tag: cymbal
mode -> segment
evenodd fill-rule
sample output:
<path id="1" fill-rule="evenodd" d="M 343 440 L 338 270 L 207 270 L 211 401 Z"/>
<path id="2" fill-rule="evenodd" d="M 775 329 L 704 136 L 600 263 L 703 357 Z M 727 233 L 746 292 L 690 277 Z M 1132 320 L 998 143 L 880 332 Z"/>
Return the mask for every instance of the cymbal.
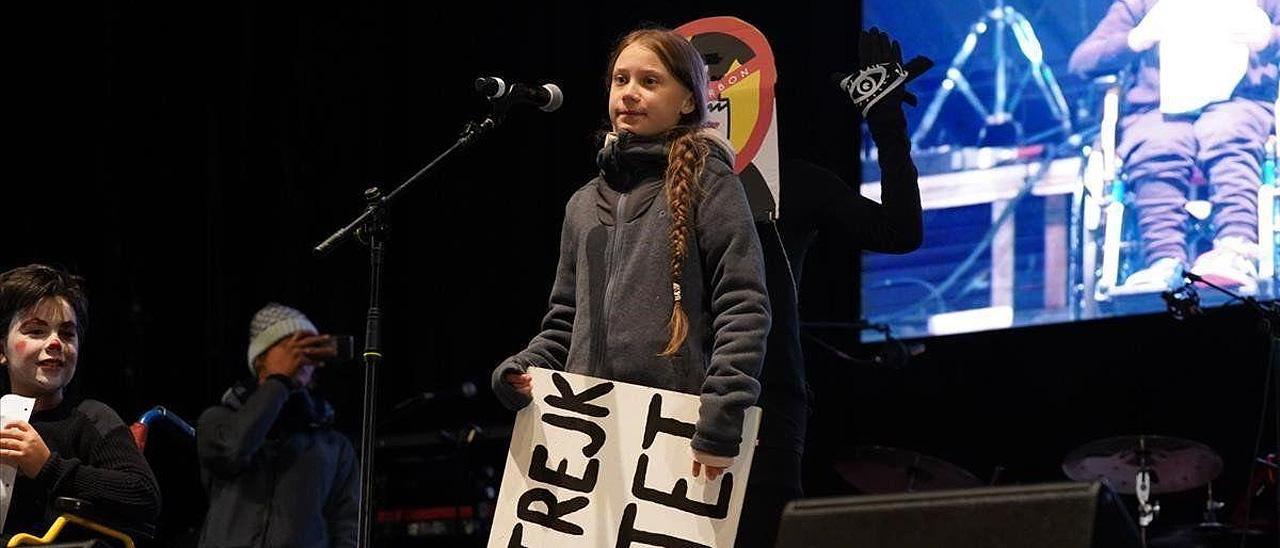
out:
<path id="1" fill-rule="evenodd" d="M 1078 481 L 1105 480 L 1115 491 L 1126 494 L 1135 494 L 1136 477 L 1140 466 L 1145 465 L 1151 472 L 1151 494 L 1173 493 L 1201 487 L 1212 481 L 1221 473 L 1223 462 L 1220 456 L 1208 446 L 1191 440 L 1162 436 L 1120 436 L 1090 442 L 1074 450 L 1063 460 L 1062 469 L 1069 478 Z"/>
<path id="2" fill-rule="evenodd" d="M 975 487 L 984 485 L 977 477 L 960 467 L 937 458 L 904 449 L 874 446 L 856 448 L 854 457 L 837 461 L 834 466 L 838 474 L 847 482 L 865 494 L 886 494 Z"/>

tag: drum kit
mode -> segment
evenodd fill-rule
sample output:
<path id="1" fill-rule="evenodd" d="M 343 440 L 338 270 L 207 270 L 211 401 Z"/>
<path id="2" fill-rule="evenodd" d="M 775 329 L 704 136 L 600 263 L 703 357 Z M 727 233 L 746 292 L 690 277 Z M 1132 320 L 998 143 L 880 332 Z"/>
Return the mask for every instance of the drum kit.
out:
<path id="1" fill-rule="evenodd" d="M 1139 435 L 1113 437 L 1089 442 L 1068 453 L 1061 466 L 1064 475 L 1074 481 L 1103 483 L 1116 493 L 1137 497 L 1137 519 L 1144 545 L 1153 547 L 1237 545 L 1243 539 L 1264 537 L 1263 532 L 1223 524 L 1216 519 L 1224 504 L 1213 499 L 1213 482 L 1223 470 L 1223 459 L 1211 448 L 1199 442 L 1168 436 Z M 838 460 L 834 465 L 836 473 L 855 489 L 864 494 L 887 494 L 973 488 L 989 484 L 963 468 L 938 458 L 905 449 L 876 446 L 864 446 L 856 449 L 851 457 Z M 1147 540 L 1147 531 L 1160 513 L 1160 504 L 1152 497 L 1203 488 L 1207 488 L 1207 499 L 1200 523 L 1162 529 L 1162 535 Z"/>

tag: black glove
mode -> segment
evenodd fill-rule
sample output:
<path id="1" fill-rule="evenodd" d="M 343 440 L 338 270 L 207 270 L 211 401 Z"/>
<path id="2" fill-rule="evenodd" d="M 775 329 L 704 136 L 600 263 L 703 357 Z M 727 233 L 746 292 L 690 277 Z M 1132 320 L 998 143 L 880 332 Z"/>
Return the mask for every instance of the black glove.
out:
<path id="1" fill-rule="evenodd" d="M 934 66 L 929 58 L 918 56 L 903 66 L 900 44 L 876 27 L 860 32 L 859 45 L 859 71 L 841 79 L 839 85 L 862 111 L 864 119 L 877 104 L 897 108 L 902 102 L 913 106 L 917 105 L 917 98 L 905 89 L 905 84 Z"/>

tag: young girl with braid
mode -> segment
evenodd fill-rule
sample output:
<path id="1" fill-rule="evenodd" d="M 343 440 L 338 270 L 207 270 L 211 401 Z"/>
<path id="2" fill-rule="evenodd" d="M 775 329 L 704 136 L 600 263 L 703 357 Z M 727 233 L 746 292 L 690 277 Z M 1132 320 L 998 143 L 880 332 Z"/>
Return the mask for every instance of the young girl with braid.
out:
<path id="1" fill-rule="evenodd" d="M 542 330 L 525 349 L 498 365 L 491 378 L 495 392 L 506 407 L 517 410 L 530 402 L 531 378 L 525 371 L 530 367 L 540 367 L 700 395 L 700 410 L 692 443 L 692 474 L 697 477 L 705 466 L 707 479 L 715 479 L 737 456 L 745 410 L 756 402 L 761 387 L 758 381 L 770 319 L 761 248 L 743 188 L 732 170 L 732 148 L 707 127 L 706 68 L 698 51 L 684 38 L 667 30 L 641 29 L 624 36 L 612 53 L 608 75 L 610 129 L 596 158 L 601 173 L 574 194 L 566 207 L 557 272 Z"/>

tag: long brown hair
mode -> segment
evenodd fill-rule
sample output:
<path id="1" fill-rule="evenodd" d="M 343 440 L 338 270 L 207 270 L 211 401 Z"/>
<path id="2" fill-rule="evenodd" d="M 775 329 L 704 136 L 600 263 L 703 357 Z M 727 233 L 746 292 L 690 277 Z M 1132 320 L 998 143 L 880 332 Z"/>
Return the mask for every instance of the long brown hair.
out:
<path id="1" fill-rule="evenodd" d="M 682 114 L 677 126 L 667 132 L 668 163 L 665 173 L 665 193 L 672 224 L 669 232 L 670 248 L 670 271 L 674 302 L 669 326 L 670 330 L 669 340 L 659 356 L 670 356 L 676 354 L 684 344 L 688 333 L 688 319 L 682 305 L 681 285 L 684 261 L 687 255 L 693 227 L 696 221 L 698 199 L 701 192 L 700 181 L 710 147 L 705 138 L 698 133 L 707 120 L 707 69 L 700 53 L 688 40 L 669 30 L 656 28 L 634 30 L 620 40 L 611 54 L 606 79 L 611 81 L 612 70 L 621 52 L 630 45 L 637 44 L 653 52 L 673 76 L 692 93 L 694 108 L 690 113 Z"/>

